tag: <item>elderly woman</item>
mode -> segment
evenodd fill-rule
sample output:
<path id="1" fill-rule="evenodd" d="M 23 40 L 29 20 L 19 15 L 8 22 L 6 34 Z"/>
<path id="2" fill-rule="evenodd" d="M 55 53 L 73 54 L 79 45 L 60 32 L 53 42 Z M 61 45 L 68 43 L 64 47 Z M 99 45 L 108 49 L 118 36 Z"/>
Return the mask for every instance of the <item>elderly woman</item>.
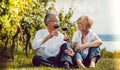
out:
<path id="1" fill-rule="evenodd" d="M 93 21 L 87 16 L 80 16 L 82 17 L 78 18 L 77 23 L 78 29 L 75 33 L 72 39 L 72 44 L 74 47 L 74 51 L 76 52 L 75 59 L 74 57 L 75 62 L 74 63 L 78 65 L 78 67 L 86 68 L 84 67 L 88 66 L 91 67 L 95 67 L 96 62 L 97 62 L 100 57 L 100 51 L 99 47 L 102 43 L 101 39 L 92 31 L 90 30 L 93 24 Z"/>

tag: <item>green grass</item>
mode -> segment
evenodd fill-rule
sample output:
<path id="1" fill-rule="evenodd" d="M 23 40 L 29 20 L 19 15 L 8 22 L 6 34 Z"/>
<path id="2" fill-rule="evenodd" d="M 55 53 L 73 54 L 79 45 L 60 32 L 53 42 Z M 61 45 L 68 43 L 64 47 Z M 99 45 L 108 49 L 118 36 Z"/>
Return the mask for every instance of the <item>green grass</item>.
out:
<path id="1" fill-rule="evenodd" d="M 5 62 L 5 61 L 0 62 L 0 70 L 65 70 L 62 68 L 55 68 L 44 66 L 34 67 L 31 62 L 32 60 L 32 56 L 31 56 L 28 58 L 24 57 L 26 56 L 21 55 L 17 55 L 16 54 L 15 59 L 14 61 L 9 61 Z M 115 59 L 111 58 L 101 58 L 98 62 L 95 68 L 91 68 L 81 69 L 80 68 L 76 69 L 71 69 L 74 70 L 120 70 L 120 58 Z"/>

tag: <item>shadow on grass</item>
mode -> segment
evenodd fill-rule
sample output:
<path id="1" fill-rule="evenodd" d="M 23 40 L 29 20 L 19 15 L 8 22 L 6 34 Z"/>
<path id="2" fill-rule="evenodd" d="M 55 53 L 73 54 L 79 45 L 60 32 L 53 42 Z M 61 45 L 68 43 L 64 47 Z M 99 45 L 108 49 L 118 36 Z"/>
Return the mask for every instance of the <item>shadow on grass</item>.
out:
<path id="1" fill-rule="evenodd" d="M 18 69 L 16 70 L 22 69 L 26 69 L 24 70 L 29 69 L 27 70 L 32 69 L 33 70 L 34 68 L 37 69 L 43 70 L 45 67 L 45 69 L 49 69 L 53 68 L 54 70 L 54 67 L 47 66 L 43 65 L 37 67 L 35 66 L 31 63 L 25 63 L 23 64 L 17 63 L 14 61 L 10 61 L 12 62 L 1 62 L 0 65 L 0 70 L 4 70 L 8 69 L 11 70 L 16 69 L 14 70 Z"/>
<path id="2" fill-rule="evenodd" d="M 33 68 L 34 67 L 33 64 L 29 63 L 30 64 L 22 64 L 17 66 L 17 68 Z"/>
<path id="3" fill-rule="evenodd" d="M 10 69 L 8 68 L 13 69 L 19 68 L 17 69 L 26 68 L 33 68 L 34 67 L 32 63 L 25 63 L 23 64 L 17 63 L 14 61 L 6 62 L 2 61 L 4 62 L 0 62 L 0 70 Z M 24 62 L 24 61 L 23 60 L 23 62 Z"/>
<path id="4" fill-rule="evenodd" d="M 18 61 L 4 62 L 0 62 L 0 70 L 7 70 L 5 69 L 11 70 L 15 69 L 16 70 L 20 70 L 18 69 L 22 70 L 20 69 L 29 70 L 36 70 L 34 69 L 41 70 L 65 70 L 61 68 L 57 68 L 45 66 L 39 66 L 37 67 L 33 66 L 33 64 L 29 61 L 28 63 L 26 59 L 26 61 L 24 60 L 20 61 L 16 60 Z M 117 70 L 119 70 L 119 68 L 117 68 L 118 67 L 120 66 L 118 66 L 120 62 L 118 63 L 117 64 L 116 62 L 120 61 L 117 59 L 114 61 L 114 59 L 108 58 L 101 58 L 99 62 L 97 64 L 95 68 L 89 68 L 83 69 L 77 68 L 79 69 L 74 68 L 76 69 L 73 68 L 72 70 L 114 70 L 114 68 L 115 64 L 114 66 L 115 62 L 116 64 L 117 65 L 116 69 Z"/>

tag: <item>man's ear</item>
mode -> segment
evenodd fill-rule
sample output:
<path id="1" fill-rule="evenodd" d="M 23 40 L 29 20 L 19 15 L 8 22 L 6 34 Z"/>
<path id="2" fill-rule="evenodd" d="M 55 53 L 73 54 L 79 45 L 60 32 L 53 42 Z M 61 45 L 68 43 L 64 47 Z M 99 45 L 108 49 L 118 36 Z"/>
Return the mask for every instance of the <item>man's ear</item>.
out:
<path id="1" fill-rule="evenodd" d="M 51 23 L 49 22 L 45 25 L 47 26 Z"/>

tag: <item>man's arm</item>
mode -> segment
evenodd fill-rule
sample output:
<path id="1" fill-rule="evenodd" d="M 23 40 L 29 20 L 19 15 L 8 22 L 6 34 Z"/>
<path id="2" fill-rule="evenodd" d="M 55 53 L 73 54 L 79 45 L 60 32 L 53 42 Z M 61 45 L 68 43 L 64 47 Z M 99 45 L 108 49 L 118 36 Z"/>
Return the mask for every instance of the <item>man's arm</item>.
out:
<path id="1" fill-rule="evenodd" d="M 44 38 L 41 44 L 42 45 L 44 43 L 53 36 L 57 36 L 58 34 L 58 30 L 56 29 L 54 30 L 48 35 Z"/>
<path id="2" fill-rule="evenodd" d="M 41 45 L 44 43 L 53 36 L 51 33 L 45 37 L 42 42 Z"/>
<path id="3" fill-rule="evenodd" d="M 43 40 L 42 31 L 43 30 L 40 30 L 36 32 L 35 37 L 32 42 L 31 45 L 32 43 L 32 49 L 35 50 L 39 48 Z"/>

